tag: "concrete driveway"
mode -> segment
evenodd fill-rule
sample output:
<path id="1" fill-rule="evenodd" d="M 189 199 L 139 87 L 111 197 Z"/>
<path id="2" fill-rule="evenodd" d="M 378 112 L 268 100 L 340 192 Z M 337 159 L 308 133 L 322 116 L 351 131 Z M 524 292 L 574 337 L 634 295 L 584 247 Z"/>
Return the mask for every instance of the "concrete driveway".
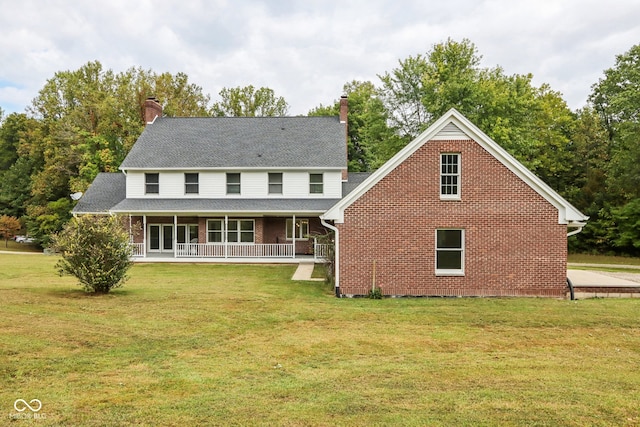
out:
<path id="1" fill-rule="evenodd" d="M 575 290 L 575 298 L 598 297 L 636 297 L 640 298 L 640 268 L 637 273 L 617 272 L 609 272 L 572 269 L 570 265 L 566 275 L 571 281 Z"/>

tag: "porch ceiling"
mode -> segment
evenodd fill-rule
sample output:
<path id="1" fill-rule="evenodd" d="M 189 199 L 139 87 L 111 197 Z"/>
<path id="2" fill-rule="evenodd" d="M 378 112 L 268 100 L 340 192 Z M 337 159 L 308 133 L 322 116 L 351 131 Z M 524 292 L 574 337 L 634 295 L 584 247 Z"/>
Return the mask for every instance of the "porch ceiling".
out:
<path id="1" fill-rule="evenodd" d="M 171 214 L 243 214 L 311 215 L 319 215 L 325 212 L 340 199 L 205 199 L 127 199 L 123 200 L 110 210 L 115 213 L 140 214 L 154 213 Z"/>

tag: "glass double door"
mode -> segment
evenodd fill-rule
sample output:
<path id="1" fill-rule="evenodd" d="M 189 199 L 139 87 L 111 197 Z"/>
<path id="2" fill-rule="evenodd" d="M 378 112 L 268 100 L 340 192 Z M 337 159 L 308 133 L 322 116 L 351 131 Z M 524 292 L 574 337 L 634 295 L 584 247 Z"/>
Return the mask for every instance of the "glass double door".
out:
<path id="1" fill-rule="evenodd" d="M 169 224 L 151 224 L 149 227 L 149 251 L 154 252 L 173 252 L 174 234 L 174 226 Z"/>
<path id="2" fill-rule="evenodd" d="M 170 224 L 149 224 L 148 235 L 149 245 L 148 250 L 152 252 L 173 252 L 174 240 L 174 225 Z M 178 225 L 177 234 L 177 243 L 197 243 L 198 237 L 198 225 Z"/>

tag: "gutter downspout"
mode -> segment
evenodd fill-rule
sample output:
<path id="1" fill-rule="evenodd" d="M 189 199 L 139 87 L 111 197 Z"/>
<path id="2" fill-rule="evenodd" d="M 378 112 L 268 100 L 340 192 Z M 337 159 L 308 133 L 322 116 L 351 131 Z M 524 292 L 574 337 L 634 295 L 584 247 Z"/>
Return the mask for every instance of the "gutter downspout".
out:
<path id="1" fill-rule="evenodd" d="M 577 229 L 569 232 L 567 233 L 567 237 L 569 237 L 577 234 L 581 232 L 586 223 L 570 223 L 569 222 L 568 227 L 577 227 Z"/>
<path id="2" fill-rule="evenodd" d="M 322 216 L 320 218 L 322 225 L 333 231 L 335 236 L 334 249 L 335 284 L 335 292 L 337 297 L 340 297 L 340 274 L 339 261 L 340 257 L 339 232 L 338 228 L 326 222 Z"/>

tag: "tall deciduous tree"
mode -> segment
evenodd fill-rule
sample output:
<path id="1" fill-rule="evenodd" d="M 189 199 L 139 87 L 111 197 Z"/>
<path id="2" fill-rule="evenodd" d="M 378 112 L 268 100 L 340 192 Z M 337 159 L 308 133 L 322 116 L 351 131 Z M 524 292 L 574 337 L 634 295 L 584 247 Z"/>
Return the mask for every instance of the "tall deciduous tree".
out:
<path id="1" fill-rule="evenodd" d="M 185 74 L 156 73 L 136 68 L 117 74 L 110 70 L 105 70 L 97 60 L 86 64 L 77 70 L 59 72 L 49 79 L 34 100 L 29 111 L 40 124 L 40 136 L 33 133 L 24 137 L 18 150 L 19 156 L 28 156 L 31 160 L 30 189 L 31 196 L 26 207 L 28 214 L 27 225 L 37 233 L 41 233 L 51 228 L 51 224 L 60 224 L 58 220 L 51 220 L 51 215 L 57 216 L 57 209 L 51 207 L 71 193 L 85 190 L 99 172 L 112 172 L 116 170 L 143 129 L 144 123 L 143 107 L 145 99 L 152 94 L 163 104 L 165 114 L 177 116 L 197 116 L 208 115 L 209 96 L 203 95 L 200 87 L 189 82 Z M 37 236 L 42 242 L 46 236 Z M 3 151 L 0 146 L 0 162 Z"/>
<path id="2" fill-rule="evenodd" d="M 219 93 L 221 101 L 214 103 L 212 110 L 214 116 L 221 117 L 245 117 L 268 116 L 286 116 L 289 106 L 283 97 L 277 97 L 272 89 L 264 87 L 256 89 L 253 85 L 233 88 L 223 88 Z"/>
<path id="3" fill-rule="evenodd" d="M 6 215 L 2 215 L 0 218 L 0 235 L 5 241 L 5 247 L 9 246 L 8 245 L 8 240 L 14 236 L 21 229 L 21 225 L 18 218 Z"/>
<path id="4" fill-rule="evenodd" d="M 382 83 L 381 94 L 391 118 L 399 132 L 412 138 L 451 108 L 455 108 L 476 124 L 486 133 L 533 171 L 562 192 L 568 185 L 564 178 L 567 168 L 566 161 L 569 156 L 571 128 L 574 117 L 559 93 L 552 91 L 547 84 L 537 88 L 531 84 L 532 75 L 506 75 L 500 67 L 489 69 L 480 67 L 481 58 L 474 44 L 465 39 L 460 43 L 450 39 L 443 43 L 435 45 L 430 52 L 403 60 L 398 68 L 381 76 Z"/>
<path id="5" fill-rule="evenodd" d="M 397 152 L 406 142 L 388 125 L 389 115 L 372 82 L 366 82 L 352 81 L 344 85 L 343 90 L 348 99 L 348 166 L 350 171 L 356 172 L 371 171 L 376 169 Z M 337 99 L 332 106 L 320 106 L 309 112 L 309 116 L 339 115 L 340 103 Z"/>

